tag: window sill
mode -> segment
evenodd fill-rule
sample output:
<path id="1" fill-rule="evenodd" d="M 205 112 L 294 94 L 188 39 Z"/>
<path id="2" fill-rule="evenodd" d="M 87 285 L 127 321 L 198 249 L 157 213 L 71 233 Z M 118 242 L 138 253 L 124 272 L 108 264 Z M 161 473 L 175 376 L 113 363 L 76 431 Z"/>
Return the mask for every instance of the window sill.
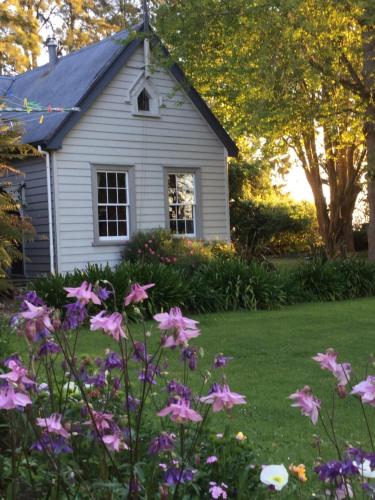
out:
<path id="1" fill-rule="evenodd" d="M 125 239 L 123 240 L 112 240 L 104 241 L 96 240 L 92 242 L 92 247 L 105 246 L 123 246 L 130 241 L 128 240 L 130 239 Z"/>
<path id="2" fill-rule="evenodd" d="M 132 115 L 138 117 L 149 118 L 153 118 L 160 119 L 162 115 L 149 112 L 133 112 Z"/>

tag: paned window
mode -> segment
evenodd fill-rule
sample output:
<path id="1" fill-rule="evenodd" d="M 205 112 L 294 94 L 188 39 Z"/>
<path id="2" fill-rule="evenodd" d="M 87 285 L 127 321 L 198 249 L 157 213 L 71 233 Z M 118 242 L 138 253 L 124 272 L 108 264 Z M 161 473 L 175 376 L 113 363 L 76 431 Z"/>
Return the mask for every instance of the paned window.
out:
<path id="1" fill-rule="evenodd" d="M 168 193 L 169 215 L 169 225 L 171 233 L 180 236 L 196 236 L 196 205 L 195 182 L 195 173 L 168 173 Z"/>
<path id="2" fill-rule="evenodd" d="M 98 235 L 100 240 L 126 240 L 129 236 L 129 205 L 128 182 L 128 173 L 119 171 L 103 171 L 101 170 L 96 172 L 97 178 L 97 193 Z"/>

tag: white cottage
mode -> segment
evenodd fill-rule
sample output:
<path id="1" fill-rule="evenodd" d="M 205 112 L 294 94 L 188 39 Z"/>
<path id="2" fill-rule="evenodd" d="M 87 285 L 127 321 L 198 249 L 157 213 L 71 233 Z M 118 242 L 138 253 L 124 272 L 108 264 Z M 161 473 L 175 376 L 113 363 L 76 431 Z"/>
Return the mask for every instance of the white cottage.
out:
<path id="1" fill-rule="evenodd" d="M 60 58 L 56 57 L 55 41 L 50 40 L 49 47 L 50 60 L 48 64 L 14 77 L 0 77 L 0 92 L 10 103 L 23 98 L 48 106 L 79 107 L 79 112 L 45 114 L 43 124 L 34 113 L 31 121 L 26 114 L 24 142 L 38 146 L 44 157 L 22 162 L 18 167 L 27 175 L 14 181 L 24 203 L 24 212 L 30 216 L 38 234 L 36 240 L 24 245 L 25 259 L 22 273 L 29 277 L 46 272 L 65 272 L 93 263 L 114 265 L 120 261 L 123 247 L 134 232 L 161 227 L 170 229 L 175 235 L 208 240 L 229 240 L 227 156 L 237 156 L 237 147 L 195 89 L 188 84 L 181 68 L 175 64 L 167 68 L 149 69 L 149 43 L 141 37 L 134 37 L 126 30 L 102 41 Z M 133 29 L 143 32 L 143 23 Z"/>

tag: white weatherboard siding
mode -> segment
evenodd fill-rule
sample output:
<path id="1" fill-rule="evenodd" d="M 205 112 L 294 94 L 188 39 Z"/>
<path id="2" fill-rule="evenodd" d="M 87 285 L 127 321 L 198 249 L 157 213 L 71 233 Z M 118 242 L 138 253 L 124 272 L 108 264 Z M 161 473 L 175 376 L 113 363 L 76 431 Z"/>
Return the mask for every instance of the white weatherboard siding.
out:
<path id="1" fill-rule="evenodd" d="M 94 239 L 91 176 L 91 164 L 123 165 L 134 166 L 135 174 L 136 193 L 130 193 L 135 196 L 136 212 L 136 230 L 143 230 L 166 226 L 166 204 L 163 168 L 200 168 L 201 187 L 202 237 L 208 240 L 229 240 L 226 158 L 226 151 L 206 121 L 184 93 L 177 89 L 175 79 L 164 69 L 151 75 L 152 85 L 163 99 L 163 105 L 160 109 L 160 118 L 132 116 L 130 103 L 126 103 L 127 92 L 144 65 L 143 51 L 140 47 L 127 64 L 105 89 L 96 101 L 64 139 L 62 149 L 54 153 L 54 173 L 56 177 L 55 189 L 58 255 L 58 271 L 64 272 L 93 263 L 107 263 L 114 265 L 120 261 L 123 243 L 103 246 L 93 246 Z"/>

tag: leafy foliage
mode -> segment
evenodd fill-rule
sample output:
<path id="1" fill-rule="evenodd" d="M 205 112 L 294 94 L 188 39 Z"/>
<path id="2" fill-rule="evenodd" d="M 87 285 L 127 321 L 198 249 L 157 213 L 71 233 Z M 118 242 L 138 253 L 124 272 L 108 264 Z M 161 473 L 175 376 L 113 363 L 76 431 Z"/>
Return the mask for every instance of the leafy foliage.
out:
<path id="1" fill-rule="evenodd" d="M 187 306 L 189 310 L 206 313 L 221 310 L 229 310 L 246 309 L 253 310 L 278 308 L 285 302 L 285 295 L 277 272 L 268 272 L 264 266 L 254 261 L 248 263 L 237 258 L 224 260 L 220 259 L 214 259 L 208 264 L 200 267 L 192 276 L 190 282 L 190 292 L 187 299 Z"/>
<path id="2" fill-rule="evenodd" d="M 66 302 L 66 294 L 63 287 L 77 286 L 83 281 L 94 283 L 99 282 L 104 287 L 108 281 L 112 283 L 116 291 L 116 308 L 121 309 L 123 297 L 129 290 L 131 283 L 156 283 L 158 286 L 149 291 L 149 297 L 146 306 L 150 316 L 161 310 L 165 310 L 177 304 L 184 305 L 188 289 L 187 283 L 181 279 L 181 274 L 177 268 L 171 268 L 159 263 L 124 262 L 113 269 L 109 266 L 89 265 L 84 269 L 48 277 L 41 277 L 34 280 L 32 286 L 42 298 L 55 307 L 61 308 Z M 108 307 L 113 308 L 113 295 L 108 301 Z"/>
<path id="3" fill-rule="evenodd" d="M 240 199 L 233 202 L 231 206 L 231 215 L 232 235 L 239 253 L 247 257 L 259 253 L 263 254 L 299 252 L 306 252 L 319 242 L 316 229 L 316 221 L 313 207 L 306 202 L 296 203 L 284 195 L 283 197 L 269 197 L 261 199 Z"/>
<path id="4" fill-rule="evenodd" d="M 284 275 L 288 299 L 290 303 L 298 302 L 317 301 L 330 301 L 341 300 L 360 297 L 371 296 L 375 295 L 375 264 L 358 259 L 349 259 L 333 261 L 329 261 L 319 257 L 307 263 L 300 266 L 288 275 Z"/>
<path id="5" fill-rule="evenodd" d="M 32 238 L 35 232 L 28 217 L 20 217 L 19 211 L 20 207 L 18 203 L 4 190 L 12 184 L 8 181 L 3 183 L 0 187 L 0 279 L 4 279 L 7 271 L 11 266 L 13 262 L 23 258 L 23 253 L 18 249 L 22 242 Z M 21 175 L 19 171 L 9 165 L 10 162 L 20 159 L 28 155 L 33 155 L 37 154 L 36 150 L 30 146 L 21 144 L 21 128 L 17 125 L 10 126 L 0 119 L 0 178 L 8 174 Z"/>
<path id="6" fill-rule="evenodd" d="M 183 61 L 187 72 L 197 87 L 207 99 L 235 137 L 246 138 L 247 142 L 256 144 L 253 157 L 285 163 L 297 162 L 303 169 L 313 192 L 320 234 L 330 256 L 352 250 L 351 219 L 357 196 L 362 188 L 361 177 L 364 170 L 366 152 L 363 128 L 365 121 L 374 122 L 364 116 L 366 105 L 360 91 L 366 88 L 367 96 L 372 95 L 375 81 L 372 73 L 365 83 L 361 77 L 363 36 L 373 41 L 373 34 L 367 27 L 371 25 L 370 16 L 374 9 L 372 0 L 358 2 L 337 2 L 333 0 L 290 0 L 283 2 L 272 0 L 252 1 L 234 0 L 229 4 L 212 0 L 177 1 L 160 2 L 157 19 L 158 29 L 168 44 L 175 60 Z M 326 183 L 331 195 L 328 201 L 323 190 Z M 369 73 L 374 70 L 369 57 Z"/>
<path id="7" fill-rule="evenodd" d="M 125 261 L 138 262 L 162 263 L 168 265 L 177 265 L 181 268 L 192 271 L 202 264 L 207 263 L 213 255 L 220 253 L 223 258 L 225 255 L 234 256 L 234 248 L 228 244 L 218 242 L 213 244 L 207 242 L 185 238 L 175 238 L 168 230 L 162 229 L 156 229 L 154 230 L 137 232 L 133 237 L 126 245 L 124 251 L 124 257 Z"/>
<path id="8" fill-rule="evenodd" d="M 111 281 L 118 292 L 116 299 L 117 309 L 122 307 L 121 298 L 128 290 L 132 282 L 151 282 L 157 285 L 149 291 L 149 298 L 145 312 L 150 316 L 159 310 L 165 310 L 179 304 L 192 313 L 239 310 L 264 310 L 276 309 L 286 304 L 317 301 L 333 301 L 375 295 L 375 265 L 360 259 L 350 259 L 329 261 L 318 255 L 295 269 L 279 271 L 268 265 L 267 261 L 259 262 L 255 260 L 245 261 L 238 258 L 230 257 L 225 253 L 225 258 L 218 256 L 212 258 L 206 263 L 199 266 L 192 272 L 184 267 L 167 265 L 159 263 L 125 262 L 114 268 L 107 266 L 89 265 L 86 269 L 60 275 L 35 279 L 31 285 L 42 298 L 55 307 L 61 308 L 66 302 L 65 286 L 77 286 L 84 280 L 105 286 L 106 281 Z M 108 309 L 113 310 L 113 296 L 107 302 Z"/>

